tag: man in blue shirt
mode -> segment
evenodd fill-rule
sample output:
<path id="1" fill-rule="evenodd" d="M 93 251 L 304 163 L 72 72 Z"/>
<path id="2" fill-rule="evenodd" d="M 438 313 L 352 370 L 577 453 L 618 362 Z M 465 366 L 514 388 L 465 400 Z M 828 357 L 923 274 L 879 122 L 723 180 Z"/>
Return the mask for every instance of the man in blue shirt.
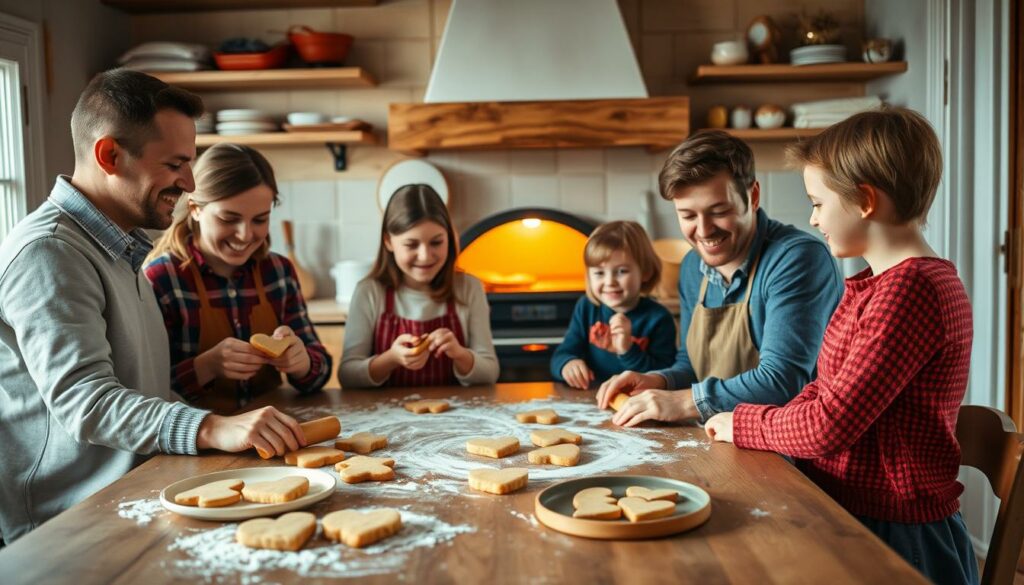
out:
<path id="1" fill-rule="evenodd" d="M 682 233 L 696 253 L 687 254 L 680 269 L 680 347 L 673 367 L 646 373 L 628 371 L 611 378 L 599 387 L 597 402 L 605 409 L 620 392 L 632 395 L 611 419 L 616 425 L 633 426 L 645 420 L 678 421 L 695 418 L 704 420 L 719 412 L 731 411 L 739 403 L 786 404 L 812 379 L 823 333 L 842 293 L 842 276 L 825 243 L 794 227 L 772 220 L 760 207 L 760 187 L 755 177 L 753 155 L 745 142 L 722 131 L 702 131 L 690 137 L 672 152 L 659 175 L 661 196 L 674 204 Z"/>

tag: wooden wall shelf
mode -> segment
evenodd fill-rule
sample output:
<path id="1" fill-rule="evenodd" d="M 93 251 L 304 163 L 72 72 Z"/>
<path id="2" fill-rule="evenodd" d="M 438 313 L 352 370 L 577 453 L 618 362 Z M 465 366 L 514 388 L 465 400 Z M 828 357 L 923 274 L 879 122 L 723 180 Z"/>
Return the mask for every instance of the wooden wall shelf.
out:
<path id="1" fill-rule="evenodd" d="M 295 8 L 321 8 L 371 6 L 377 5 L 379 0 L 102 0 L 102 3 L 129 13 L 160 13 L 206 11 L 235 10 L 282 9 Z"/>
<path id="2" fill-rule="evenodd" d="M 767 129 L 754 128 L 746 129 L 737 129 L 727 128 L 723 130 L 736 137 L 751 142 L 790 141 L 814 136 L 822 132 L 826 128 L 799 128 L 783 127 L 785 128 Z"/>
<path id="3" fill-rule="evenodd" d="M 685 97 L 658 97 L 660 98 L 518 102 L 436 103 L 394 103 L 390 105 L 388 120 L 388 147 L 394 150 L 417 154 L 439 149 L 498 149 L 645 146 L 653 149 L 670 148 L 682 141 L 689 133 L 689 99 Z"/>
<path id="4" fill-rule="evenodd" d="M 196 139 L 196 147 L 207 147 L 220 142 L 229 142 L 257 147 L 262 146 L 300 146 L 332 143 L 339 144 L 354 144 L 369 145 L 376 144 L 376 138 L 372 132 L 364 131 L 315 131 L 311 132 L 276 132 L 241 135 L 197 134 Z"/>
<path id="5" fill-rule="evenodd" d="M 376 79 L 367 71 L 359 67 L 336 67 L 329 68 L 272 69 L 266 70 L 236 71 L 156 72 L 148 73 L 169 84 L 191 90 L 206 91 L 264 90 L 334 88 L 343 87 L 372 87 L 377 85 Z"/>
<path id="6" fill-rule="evenodd" d="M 865 82 L 885 76 L 907 72 L 907 63 L 901 61 L 882 63 L 858 63 L 852 62 L 797 66 L 789 64 L 720 66 L 712 65 L 700 65 L 690 80 L 690 84 L 725 83 L 781 82 Z"/>

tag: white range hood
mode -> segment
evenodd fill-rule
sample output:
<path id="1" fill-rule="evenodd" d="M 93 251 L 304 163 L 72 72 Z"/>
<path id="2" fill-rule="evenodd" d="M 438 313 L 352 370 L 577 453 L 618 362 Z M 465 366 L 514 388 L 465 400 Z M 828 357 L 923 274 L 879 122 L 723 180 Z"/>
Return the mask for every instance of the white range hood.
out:
<path id="1" fill-rule="evenodd" d="M 424 98 L 425 103 L 606 99 L 617 98 L 647 98 L 648 94 L 616 0 L 454 0 Z"/>

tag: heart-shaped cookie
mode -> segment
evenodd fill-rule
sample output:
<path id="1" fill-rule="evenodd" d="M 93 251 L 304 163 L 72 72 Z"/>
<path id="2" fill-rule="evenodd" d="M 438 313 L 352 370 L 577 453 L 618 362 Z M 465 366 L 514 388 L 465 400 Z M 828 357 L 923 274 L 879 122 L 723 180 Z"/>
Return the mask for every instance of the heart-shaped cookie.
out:
<path id="1" fill-rule="evenodd" d="M 448 402 L 444 400 L 419 400 L 415 401 L 407 402 L 402 406 L 407 410 L 416 414 L 423 414 L 427 413 L 436 414 L 448 410 L 450 406 Z"/>
<path id="2" fill-rule="evenodd" d="M 303 476 L 288 476 L 274 481 L 252 483 L 245 485 L 242 490 L 242 496 L 246 501 L 258 503 L 282 503 L 294 500 L 306 494 L 309 488 L 309 479 Z"/>
<path id="3" fill-rule="evenodd" d="M 652 490 L 644 487 L 636 486 L 627 487 L 626 494 L 629 497 L 638 497 L 648 501 L 664 500 L 665 501 L 676 502 L 678 497 L 678 492 L 670 489 L 658 489 Z"/>
<path id="4" fill-rule="evenodd" d="M 552 409 L 541 409 L 523 412 L 516 414 L 517 420 L 522 423 L 556 424 L 559 420 L 559 415 Z"/>
<path id="5" fill-rule="evenodd" d="M 573 499 L 573 504 L 574 508 L 579 508 L 584 501 L 597 501 L 614 504 L 617 501 L 611 489 L 603 487 L 594 487 L 592 488 L 587 488 L 576 493 Z"/>
<path id="6" fill-rule="evenodd" d="M 387 481 L 393 479 L 395 475 L 393 468 L 395 461 L 390 458 L 381 458 L 358 455 L 345 461 L 338 463 L 335 467 L 343 481 L 350 484 L 359 483 L 366 481 Z"/>
<path id="7" fill-rule="evenodd" d="M 365 432 L 359 432 L 347 438 L 337 440 L 335 443 L 335 448 L 364 455 L 387 446 L 388 442 L 386 436 Z"/>
<path id="8" fill-rule="evenodd" d="M 467 441 L 466 448 L 469 453 L 494 458 L 501 458 L 518 452 L 520 448 L 520 443 L 517 437 L 510 437 L 482 438 L 474 438 Z"/>
<path id="9" fill-rule="evenodd" d="M 316 468 L 336 463 L 345 459 L 344 452 L 334 448 L 323 446 L 313 446 L 304 448 L 284 454 L 284 458 L 286 465 L 294 465 L 304 468 Z"/>
<path id="10" fill-rule="evenodd" d="M 573 515 L 574 518 L 601 520 L 613 520 L 621 518 L 622 514 L 622 509 L 616 503 L 613 497 L 610 503 L 601 498 L 583 498 L 575 508 Z M 577 500 L 574 497 L 574 505 Z"/>
<path id="11" fill-rule="evenodd" d="M 294 341 L 294 336 L 287 336 L 281 339 L 276 339 L 266 334 L 258 333 L 251 336 L 249 343 L 256 349 L 268 356 L 275 359 L 281 357 L 288 348 Z"/>
<path id="12" fill-rule="evenodd" d="M 417 356 L 421 354 L 426 350 L 430 343 L 429 334 L 422 334 L 419 338 L 417 342 L 411 346 L 410 356 Z"/>
<path id="13" fill-rule="evenodd" d="M 401 514 L 395 509 L 380 509 L 367 512 L 345 510 L 332 512 L 323 517 L 322 522 L 324 537 L 337 542 L 342 542 L 351 547 L 361 548 L 393 535 L 401 529 Z"/>
<path id="14" fill-rule="evenodd" d="M 647 520 L 670 516 L 675 512 L 676 503 L 667 501 L 659 500 L 650 502 L 638 497 L 627 497 L 619 499 L 618 504 L 628 519 L 632 522 Z"/>
<path id="15" fill-rule="evenodd" d="M 561 429 L 552 429 L 548 430 L 536 430 L 531 432 L 530 439 L 533 444 L 540 447 L 545 447 L 565 443 L 579 444 L 583 441 L 581 435 Z"/>
<path id="16" fill-rule="evenodd" d="M 241 491 L 245 484 L 243 480 L 229 479 L 213 482 L 178 493 L 174 498 L 175 503 L 188 506 L 197 506 L 202 508 L 227 506 L 242 500 Z"/>
<path id="17" fill-rule="evenodd" d="M 524 468 L 507 468 L 503 469 L 479 468 L 469 471 L 468 481 L 471 488 L 477 490 L 499 495 L 511 493 L 526 486 L 528 481 L 528 470 Z"/>
<path id="18" fill-rule="evenodd" d="M 245 521 L 239 525 L 236 534 L 236 541 L 247 547 L 279 550 L 296 551 L 300 549 L 316 531 L 316 518 L 313 514 L 306 512 L 290 512 L 276 519 L 260 518 Z"/>
<path id="19" fill-rule="evenodd" d="M 578 464 L 580 457 L 580 448 L 574 444 L 561 444 L 553 446 L 547 447 L 534 450 L 528 453 L 528 459 L 530 463 L 539 464 L 551 464 L 561 466 L 574 466 Z"/>

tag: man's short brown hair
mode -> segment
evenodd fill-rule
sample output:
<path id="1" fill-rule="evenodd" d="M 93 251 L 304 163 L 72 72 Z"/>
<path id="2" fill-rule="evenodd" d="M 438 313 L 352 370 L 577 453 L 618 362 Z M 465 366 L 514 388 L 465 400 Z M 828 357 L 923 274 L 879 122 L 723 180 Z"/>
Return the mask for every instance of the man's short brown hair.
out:
<path id="1" fill-rule="evenodd" d="M 692 135 L 674 149 L 665 162 L 659 176 L 660 193 L 663 198 L 670 201 L 676 198 L 677 191 L 683 188 L 703 183 L 724 171 L 728 173 L 745 206 L 749 205 L 748 190 L 753 186 L 756 179 L 753 153 L 744 141 L 720 130 L 702 130 Z"/>
<path id="2" fill-rule="evenodd" d="M 159 111 L 170 108 L 195 119 L 205 111 L 202 100 L 191 92 L 168 84 L 147 74 L 127 69 L 114 69 L 95 75 L 81 95 L 71 116 L 71 130 L 76 160 L 86 161 L 97 138 L 106 135 L 111 136 L 134 157 L 141 156 L 145 143 L 158 137 L 153 120 Z"/>
<path id="3" fill-rule="evenodd" d="M 787 153 L 791 161 L 801 166 L 811 165 L 823 169 L 825 185 L 855 206 L 864 202 L 859 186 L 867 185 L 884 191 L 893 202 L 899 221 L 904 223 L 925 218 L 935 197 L 943 166 L 940 143 L 929 122 L 917 112 L 904 108 L 886 108 L 857 114 L 832 126 L 811 139 L 790 146 Z"/>

